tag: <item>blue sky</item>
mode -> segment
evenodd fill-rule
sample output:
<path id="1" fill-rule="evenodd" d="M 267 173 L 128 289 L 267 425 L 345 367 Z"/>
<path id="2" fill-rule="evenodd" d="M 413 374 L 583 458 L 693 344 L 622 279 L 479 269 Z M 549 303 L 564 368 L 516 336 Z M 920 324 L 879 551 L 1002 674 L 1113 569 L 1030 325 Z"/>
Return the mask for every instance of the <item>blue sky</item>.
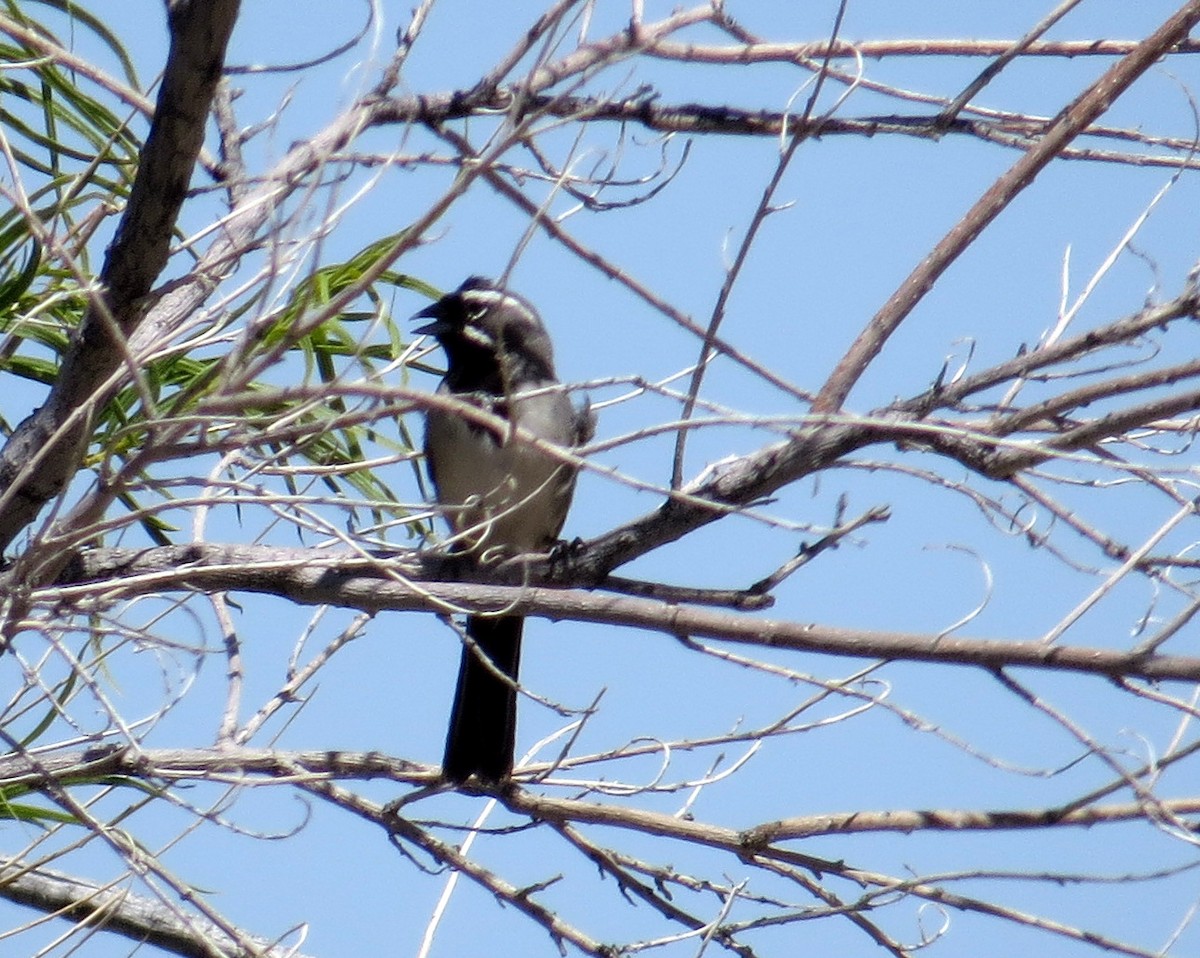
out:
<path id="1" fill-rule="evenodd" d="M 645 557 L 621 573 L 712 587 L 743 587 L 771 572 L 829 524 L 843 495 L 850 514 L 887 504 L 893 515 L 807 567 L 782 589 L 770 616 L 854 628 L 937 633 L 984 604 L 963 635 L 1034 639 L 1062 619 L 1099 581 L 991 526 L 969 500 L 881 467 L 908 460 L 883 447 L 782 493 L 762 510 L 793 529 L 731 518 Z M 860 329 L 928 250 L 1019 153 L 975 140 L 829 136 L 802 146 L 777 195 L 790 206 L 769 218 L 731 300 L 721 335 L 802 390 L 816 390 Z M 767 742 L 738 775 L 702 791 L 695 817 L 736 828 L 791 815 L 853 809 L 1048 807 L 1110 780 L 1111 769 L 1087 760 L 1056 775 L 1084 752 L 1081 742 L 976 671 L 901 664 L 878 671 L 892 707 Z M 1059 162 L 1043 173 L 936 285 L 854 391 L 847 408 L 859 413 L 926 390 L 946 361 L 979 370 L 1035 343 L 1055 321 L 1066 273 L 1072 300 L 1166 181 L 1164 168 Z M 165 860 L 241 926 L 267 936 L 309 922 L 302 952 L 329 957 L 415 954 L 444 878 L 425 874 L 368 826 L 271 790 L 248 789 L 226 813 L 246 833 L 284 835 L 276 842 L 206 826 L 177 845 Z M 522 678 L 537 693 L 579 709 L 604 696 L 578 747 L 597 752 L 639 737 L 672 739 L 767 723 L 812 694 L 813 687 L 700 655 L 667 637 L 589 624 L 530 622 Z M 695 137 L 675 181 L 650 203 L 566 220 L 574 234 L 703 325 L 778 154 L 772 141 Z M 271 729 L 282 748 L 369 750 L 437 762 L 458 654 L 458 639 L 430 616 L 382 614 L 325 669 L 307 705 Z M 675 417 L 673 404 L 650 396 L 606 406 L 628 390 L 610 377 L 667 378 L 696 359 L 695 339 L 540 234 L 512 269 L 510 285 L 536 303 L 554 334 L 562 378 L 593 385 L 603 440 Z M 898 875 L 982 868 L 1120 873 L 1192 860 L 1188 846 L 1121 825 L 1106 833 L 824 837 L 803 850 Z M 409 4 L 387 4 L 375 39 L 312 71 L 240 74 L 242 123 L 279 116 L 247 149 L 255 170 L 317 132 L 372 82 Z M 542 897 L 594 937 L 622 941 L 663 932 L 645 907 L 634 908 L 542 831 L 481 841 L 479 858 L 518 884 L 567 874 Z M 1125 254 L 1080 313 L 1079 326 L 1106 322 L 1175 293 L 1198 253 L 1195 175 L 1176 182 Z M 1084 891 L 978 880 L 962 889 L 1157 948 L 1195 897 L 1189 877 L 1135 889 L 1090 886 Z M 468 85 L 513 43 L 542 5 L 438 3 L 404 73 L 403 92 L 437 92 Z M 478 183 L 397 268 L 446 289 L 470 273 L 501 274 L 528 224 L 511 206 Z M 360 29 L 368 7 L 315 0 L 251 0 L 237 27 L 228 62 L 254 67 L 315 57 Z M 842 36 L 852 40 L 914 37 L 1014 38 L 1047 12 L 1051 3 L 973 4 L 851 1 Z M 785 65 L 720 69 L 641 61 L 603 73 L 593 91 L 630 91 L 651 82 L 664 100 L 783 110 L 804 77 Z M 1088 679 L 1021 675 L 1033 688 L 1133 765 L 1166 747 L 1179 718 Z M 451 179 L 450 169 L 387 169 L 318 250 L 333 262 L 406 225 Z M 432 955 L 542 955 L 554 950 L 542 931 L 464 882 L 451 904 Z M 238 599 L 237 622 L 247 644 L 247 704 L 257 704 L 278 688 L 296 639 L 315 614 L 280 600 Z M 984 106 L 1051 115 L 1112 61 L 1082 58 L 1017 64 L 978 98 Z M 1182 58 L 1152 71 L 1105 121 L 1188 137 L 1196 131 L 1188 93 L 1200 88 L 1200 63 Z M 571 128 L 544 138 L 556 162 L 621 155 L 621 175 L 636 178 L 683 157 L 683 137 L 661 147 L 650 134 L 594 125 L 577 145 Z M 157 747 L 211 744 L 223 701 L 223 661 L 207 654 L 186 697 L 150 738 Z M 564 534 L 589 538 L 657 507 L 658 496 L 587 473 Z M 1140 38 L 1175 8 L 1173 3 L 1087 0 L 1049 36 Z M 1010 955 L 1025 946 L 1052 957 L 1084 953 L 1066 940 L 956 914 L 950 939 L 933 954 Z M 1078 491 L 1080 514 L 1137 545 L 1172 513 L 1166 502 L 1117 488 L 1103 498 Z M 835 4 L 729 4 L 746 27 L 772 40 L 820 40 L 830 28 Z M 724 360 L 706 377 L 704 398 L 750 415 L 801 416 L 799 403 Z M 127 0 L 115 10 L 97 7 L 134 56 L 144 84 L 157 74 L 166 47 L 161 3 Z M 1067 635 L 1069 642 L 1126 646 L 1155 586 L 1130 580 Z M 847 924 L 827 919 L 761 932 L 762 953 L 870 954 L 869 942 Z M 869 77 L 936 94 L 955 94 L 984 60 L 908 58 L 866 63 Z M 160 651 L 122 657 L 116 683 L 129 710 L 149 709 L 160 699 L 164 660 L 180 681 L 194 673 L 190 655 Z M 685 476 L 769 441 L 763 429 L 733 425 L 697 431 L 689 445 Z M 607 450 L 596 461 L 650 484 L 669 480 L 672 437 L 653 437 Z M 741 880 L 737 861 L 621 835 L 623 851 Z M 757 651 L 754 656 L 827 681 L 857 673 L 866 661 Z M 355 148 L 363 152 L 433 149 L 432 139 L 395 127 L 369 132 Z M 562 726 L 561 716 L 524 700 L 519 750 Z M 470 821 L 481 801 L 446 795 L 414 815 Z M 192 819 L 183 811 L 143 817 L 144 841 L 167 841 Z M 860 90 L 838 115 L 923 111 Z M 314 623 L 309 655 L 350 619 L 335 610 Z M 627 4 L 597 3 L 593 36 L 617 27 Z M 884 921 L 904 941 L 918 936 L 915 906 Z M 1197 773 L 1187 765 L 1171 774 L 1169 794 L 1196 794 Z M 1103 565 L 1103 558 L 1066 533 L 1062 548 L 1081 563 Z M 715 755 L 679 755 L 671 775 L 698 774 Z M 126 954 L 126 944 L 94 938 L 81 948 L 85 955 Z M 376 171 L 354 174 L 329 195 L 345 202 Z M 752 889 L 795 899 L 796 889 L 753 874 Z M 198 201 L 184 215 L 188 230 L 209 222 L 214 206 Z M 223 514 L 214 533 L 248 538 L 255 530 Z M 649 757 L 612 769 L 613 776 L 652 777 Z M 403 290 L 390 305 L 402 319 L 426 304 Z M 96 852 L 73 863 L 105 875 L 115 862 Z M 646 796 L 647 806 L 674 812 L 685 795 Z M 212 624 L 173 617 L 184 642 Z M 850 707 L 841 700 L 812 710 L 823 719 Z M 395 796 L 394 785 L 363 787 L 380 800 Z M 663 952 L 697 954 L 694 940 Z M 671 7 L 648 2 L 647 19 Z M 1164 595 L 1161 617 L 1180 602 Z M 217 794 L 197 787 L 198 805 Z"/>

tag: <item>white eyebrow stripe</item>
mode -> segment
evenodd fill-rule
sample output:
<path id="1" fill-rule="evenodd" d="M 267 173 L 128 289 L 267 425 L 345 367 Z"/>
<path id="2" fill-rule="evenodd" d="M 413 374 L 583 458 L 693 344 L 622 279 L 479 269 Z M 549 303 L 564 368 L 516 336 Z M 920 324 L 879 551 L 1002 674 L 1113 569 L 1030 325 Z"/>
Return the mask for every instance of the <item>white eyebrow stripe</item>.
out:
<path id="1" fill-rule="evenodd" d="M 535 318 L 536 314 L 530 305 L 520 297 L 504 291 L 491 289 L 471 289 L 461 293 L 463 302 L 469 306 L 475 306 L 486 308 L 498 306 L 506 303 L 516 307 L 528 318 Z"/>
<path id="2" fill-rule="evenodd" d="M 506 300 L 516 300 L 516 297 L 499 290 L 489 289 L 470 289 L 461 294 L 464 301 L 478 301 L 484 304 L 496 304 L 504 302 Z"/>

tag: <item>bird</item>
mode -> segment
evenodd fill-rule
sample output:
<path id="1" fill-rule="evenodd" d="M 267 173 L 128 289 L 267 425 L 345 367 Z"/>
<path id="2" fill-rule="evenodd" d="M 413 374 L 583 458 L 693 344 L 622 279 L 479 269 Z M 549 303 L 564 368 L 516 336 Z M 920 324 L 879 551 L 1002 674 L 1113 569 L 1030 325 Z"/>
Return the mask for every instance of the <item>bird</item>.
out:
<path id="1" fill-rule="evenodd" d="M 567 450 L 589 442 L 595 421 L 587 402 L 575 406 L 555 373 L 552 340 L 532 304 L 491 279 L 474 275 L 413 317 L 432 320 L 414 331 L 435 337 L 447 357 L 447 367 L 437 391 L 503 419 L 507 428 L 489 427 L 444 405 L 431 406 L 425 414 L 424 452 L 436 499 L 451 530 L 455 549 L 480 565 L 500 556 L 553 551 L 573 497 L 578 468 L 528 442 L 517 430 Z M 469 615 L 442 764 L 443 778 L 461 784 L 473 776 L 495 785 L 510 778 L 514 759 L 520 650 L 524 619 L 513 615 Z"/>

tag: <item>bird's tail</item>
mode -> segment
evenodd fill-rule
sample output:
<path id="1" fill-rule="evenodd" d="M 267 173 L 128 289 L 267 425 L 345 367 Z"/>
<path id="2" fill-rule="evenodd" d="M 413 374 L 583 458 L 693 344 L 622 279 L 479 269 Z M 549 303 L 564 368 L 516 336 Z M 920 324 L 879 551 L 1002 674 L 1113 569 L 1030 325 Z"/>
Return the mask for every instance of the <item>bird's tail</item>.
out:
<path id="1" fill-rule="evenodd" d="M 488 782 L 499 782 L 511 773 L 514 759 L 517 701 L 515 683 L 518 674 L 523 617 L 472 617 L 467 618 L 466 634 L 475 642 L 475 648 L 465 647 L 463 651 L 443 761 L 443 775 L 452 782 L 463 782 L 473 774 Z M 496 672 L 508 677 L 512 682 L 504 681 Z"/>

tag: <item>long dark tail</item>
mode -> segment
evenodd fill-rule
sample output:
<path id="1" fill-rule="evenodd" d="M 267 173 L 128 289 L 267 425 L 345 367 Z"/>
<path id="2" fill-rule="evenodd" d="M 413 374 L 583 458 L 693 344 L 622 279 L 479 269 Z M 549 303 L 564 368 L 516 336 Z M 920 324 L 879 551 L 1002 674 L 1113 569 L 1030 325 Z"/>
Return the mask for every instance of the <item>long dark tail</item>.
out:
<path id="1" fill-rule="evenodd" d="M 489 782 L 499 782 L 511 773 L 514 759 L 517 701 L 516 688 L 501 679 L 479 659 L 479 655 L 486 657 L 494 668 L 515 682 L 518 674 L 523 617 L 468 617 L 466 631 L 476 644 L 478 649 L 464 648 L 460 668 L 443 760 L 443 773 L 450 781 L 461 782 L 474 774 Z"/>

